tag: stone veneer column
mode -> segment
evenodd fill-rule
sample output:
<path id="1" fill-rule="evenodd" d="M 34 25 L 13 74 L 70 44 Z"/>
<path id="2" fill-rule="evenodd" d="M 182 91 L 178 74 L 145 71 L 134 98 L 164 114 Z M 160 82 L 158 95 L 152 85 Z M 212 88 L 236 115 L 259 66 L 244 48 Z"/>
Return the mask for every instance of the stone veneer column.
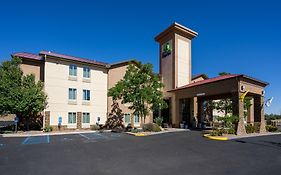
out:
<path id="1" fill-rule="evenodd" d="M 81 112 L 77 112 L 77 127 L 78 129 L 82 129 L 82 113 Z"/>
<path id="2" fill-rule="evenodd" d="M 265 133 L 266 131 L 266 124 L 264 114 L 264 97 L 259 95 L 260 96 L 255 96 L 254 99 L 254 108 L 255 122 L 260 122 L 260 133 Z"/>
<path id="3" fill-rule="evenodd" d="M 239 116 L 239 120 L 237 128 L 237 135 L 242 135 L 246 134 L 246 130 L 244 122 L 244 101 L 243 103 L 240 99 L 240 95 L 241 97 L 242 93 L 236 93 L 232 98 L 233 114 L 237 116 Z"/>
<path id="4" fill-rule="evenodd" d="M 200 122 L 202 127 L 203 117 L 204 110 L 203 105 L 203 101 L 204 103 L 203 99 L 197 98 L 197 126 L 195 127 L 199 127 L 198 125 Z"/>
<path id="5" fill-rule="evenodd" d="M 171 99 L 171 103 L 172 119 L 172 127 L 179 127 L 179 114 L 176 112 L 178 112 L 177 109 L 178 106 L 177 105 L 176 95 L 173 94 L 172 98 Z"/>
<path id="6" fill-rule="evenodd" d="M 50 126 L 50 111 L 45 111 L 45 126 L 44 127 Z"/>
<path id="7" fill-rule="evenodd" d="M 251 105 L 248 110 L 248 121 L 246 122 L 253 124 L 254 124 L 254 98 L 250 98 L 252 99 L 250 101 Z"/>

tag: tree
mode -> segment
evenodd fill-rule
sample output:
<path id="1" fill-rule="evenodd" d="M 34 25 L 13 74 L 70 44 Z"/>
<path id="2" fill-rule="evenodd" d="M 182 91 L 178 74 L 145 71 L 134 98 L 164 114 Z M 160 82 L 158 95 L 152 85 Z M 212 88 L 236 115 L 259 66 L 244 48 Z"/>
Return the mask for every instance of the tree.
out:
<path id="1" fill-rule="evenodd" d="M 163 94 L 161 90 L 164 86 L 160 81 L 158 75 L 152 72 L 152 64 L 144 64 L 137 62 L 134 64 L 132 63 L 128 65 L 127 70 L 123 79 L 118 82 L 115 86 L 109 89 L 108 96 L 111 96 L 115 100 L 121 100 L 121 104 L 130 104 L 129 109 L 134 110 L 133 114 L 140 116 L 141 120 L 145 122 L 145 119 L 149 112 L 149 110 L 155 110 L 162 109 L 167 107 L 167 105 L 163 99 Z"/>
<path id="2" fill-rule="evenodd" d="M 0 113 L 5 112 L 12 113 L 10 114 L 15 114 L 19 117 L 20 121 L 25 121 L 25 125 L 27 130 L 29 129 L 29 123 L 32 118 L 38 116 L 39 113 L 45 109 L 47 96 L 45 94 L 43 90 L 43 83 L 40 81 L 36 82 L 34 75 L 24 75 L 20 68 L 21 60 L 18 58 L 12 57 L 11 61 L 7 61 L 3 62 L 0 66 Z"/>
<path id="3" fill-rule="evenodd" d="M 114 100 L 112 105 L 111 108 L 112 106 L 111 113 L 109 115 L 105 124 L 103 127 L 103 128 L 107 129 L 111 129 L 115 131 L 119 131 L 118 132 L 123 130 L 124 129 L 123 120 L 122 110 L 119 107 L 119 106 L 118 102 Z"/>
<path id="4" fill-rule="evenodd" d="M 216 109 L 221 112 L 223 112 L 225 116 L 226 116 L 231 113 L 232 113 L 232 103 L 231 99 L 222 99 L 218 101 L 215 104 L 215 109 Z M 248 115 L 248 111 L 251 105 L 252 105 L 251 102 L 251 98 L 247 97 L 244 100 L 244 109 L 245 109 L 244 113 L 244 117 L 246 117 Z M 229 75 L 232 73 L 225 72 L 221 72 L 217 74 L 220 76 Z"/>
<path id="5" fill-rule="evenodd" d="M 216 110 L 218 110 L 220 112 L 224 113 L 224 116 L 226 116 L 231 113 L 232 113 L 232 101 L 230 99 L 226 98 L 227 99 L 223 99 L 213 102 L 215 103 L 214 105 Z"/>
<path id="6" fill-rule="evenodd" d="M 230 99 L 226 98 L 227 99 L 221 99 L 217 101 L 214 102 L 214 108 L 220 112 L 224 113 L 224 116 L 226 116 L 230 113 L 232 113 L 232 101 Z M 229 75 L 232 73 L 224 72 L 219 72 L 218 75 L 220 76 Z"/>
<path id="7" fill-rule="evenodd" d="M 219 76 L 230 75 L 232 73 L 224 72 L 219 72 L 218 74 Z"/>
<path id="8" fill-rule="evenodd" d="M 248 116 L 251 105 L 252 106 L 251 102 L 251 98 L 249 97 L 245 97 L 244 100 L 244 118 L 246 118 Z"/>

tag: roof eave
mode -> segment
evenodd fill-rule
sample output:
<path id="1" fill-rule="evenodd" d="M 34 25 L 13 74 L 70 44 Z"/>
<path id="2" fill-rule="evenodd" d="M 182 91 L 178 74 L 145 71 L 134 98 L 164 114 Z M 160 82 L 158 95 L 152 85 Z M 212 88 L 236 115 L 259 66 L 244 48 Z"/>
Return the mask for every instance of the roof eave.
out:
<path id="1" fill-rule="evenodd" d="M 173 32 L 177 33 L 177 31 L 179 31 L 183 32 L 188 35 L 190 39 L 192 39 L 198 35 L 198 33 L 182 25 L 175 22 L 162 32 L 155 37 L 155 41 L 159 42 L 161 39 L 169 33 L 173 31 Z"/>

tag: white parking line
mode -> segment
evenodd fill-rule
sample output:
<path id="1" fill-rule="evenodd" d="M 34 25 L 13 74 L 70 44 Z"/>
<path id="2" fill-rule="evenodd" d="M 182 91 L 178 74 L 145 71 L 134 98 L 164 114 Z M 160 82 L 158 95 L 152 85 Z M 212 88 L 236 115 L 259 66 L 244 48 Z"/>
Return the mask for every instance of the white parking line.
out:
<path id="1" fill-rule="evenodd" d="M 22 144 L 26 144 L 30 137 L 30 136 L 26 138 L 22 143 Z"/>
<path id="2" fill-rule="evenodd" d="M 89 140 L 90 138 L 80 133 L 79 134 L 79 135 Z"/>

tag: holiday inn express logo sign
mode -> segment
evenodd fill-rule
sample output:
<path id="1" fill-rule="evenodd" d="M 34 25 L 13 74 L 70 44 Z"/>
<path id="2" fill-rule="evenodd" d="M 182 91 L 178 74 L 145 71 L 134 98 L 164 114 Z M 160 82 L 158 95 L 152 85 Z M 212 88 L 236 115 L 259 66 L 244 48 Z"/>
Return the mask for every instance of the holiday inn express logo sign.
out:
<path id="1" fill-rule="evenodd" d="M 168 42 L 164 44 L 163 47 L 162 52 L 162 56 L 163 58 L 171 54 L 172 50 L 170 42 Z"/>

